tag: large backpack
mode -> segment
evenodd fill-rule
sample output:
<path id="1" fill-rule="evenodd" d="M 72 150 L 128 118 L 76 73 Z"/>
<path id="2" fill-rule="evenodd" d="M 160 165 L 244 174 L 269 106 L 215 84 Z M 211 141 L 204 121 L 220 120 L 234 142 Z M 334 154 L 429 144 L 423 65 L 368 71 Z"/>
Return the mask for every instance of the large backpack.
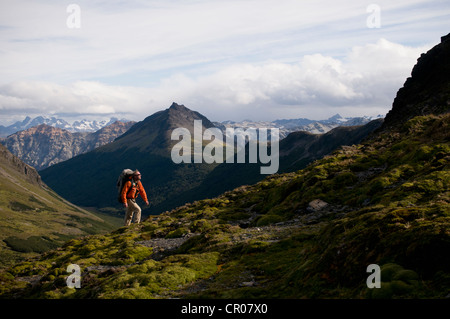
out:
<path id="1" fill-rule="evenodd" d="M 118 199 L 119 203 L 123 203 L 122 200 L 121 196 L 122 190 L 125 184 L 130 178 L 133 175 L 134 171 L 130 169 L 124 169 L 119 176 L 117 181 L 118 195 Z"/>

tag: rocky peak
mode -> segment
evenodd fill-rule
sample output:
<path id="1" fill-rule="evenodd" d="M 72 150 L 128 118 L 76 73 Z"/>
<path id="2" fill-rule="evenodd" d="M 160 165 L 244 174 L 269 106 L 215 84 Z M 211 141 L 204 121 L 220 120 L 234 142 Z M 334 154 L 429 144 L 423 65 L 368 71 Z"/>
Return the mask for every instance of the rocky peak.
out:
<path id="1" fill-rule="evenodd" d="M 215 127 L 213 123 L 199 112 L 193 111 L 183 105 L 173 102 L 171 106 L 167 109 L 157 112 L 134 125 L 134 126 L 119 138 L 118 137 L 116 147 L 137 148 L 143 150 L 148 150 L 154 153 L 159 153 L 166 156 L 171 154 L 168 151 L 173 142 L 171 136 L 172 131 L 177 128 L 187 128 L 193 135 L 194 124 L 194 120 L 202 120 L 203 129 Z"/>
<path id="2" fill-rule="evenodd" d="M 60 128 L 55 127 L 45 124 L 40 124 L 40 125 L 29 128 L 29 129 L 17 132 L 17 136 L 22 137 L 24 137 L 34 135 L 38 136 L 39 135 L 43 135 L 52 137 L 56 137 L 69 136 L 72 134 L 68 131 Z"/>
<path id="3" fill-rule="evenodd" d="M 450 108 L 450 79 L 448 75 L 450 74 L 450 34 L 441 37 L 441 42 L 426 53 L 421 55 L 413 69 L 410 77 L 406 81 L 394 100 L 392 110 L 386 115 L 384 127 L 391 127 L 403 122 L 415 116 L 431 114 L 441 114 L 449 112 Z"/>
<path id="4" fill-rule="evenodd" d="M 116 138 L 126 132 L 133 124 L 133 122 L 122 123 L 118 121 L 105 127 L 94 133 L 80 132 L 72 133 L 66 130 L 45 124 L 43 124 L 12 134 L 3 140 L 2 142 L 12 153 L 20 158 L 26 163 L 40 170 L 54 164 L 71 158 L 75 156 L 111 142 Z"/>
<path id="5" fill-rule="evenodd" d="M 91 142 L 93 148 L 101 146 L 111 142 L 115 139 L 123 134 L 131 128 L 136 122 L 132 121 L 124 122 L 119 121 L 115 121 L 115 122 L 109 125 L 104 127 L 96 132 L 88 135 L 88 138 Z"/>
<path id="6" fill-rule="evenodd" d="M 183 105 L 180 105 L 174 102 L 173 103 L 168 110 L 168 119 L 170 124 L 173 128 L 182 127 L 188 128 L 189 130 L 193 129 L 194 120 L 202 120 L 202 125 L 206 128 L 214 127 L 214 124 L 211 122 L 204 116 L 198 112 L 191 110 Z"/>
<path id="7" fill-rule="evenodd" d="M 171 106 L 170 105 L 169 110 L 178 111 L 188 111 L 190 110 L 183 105 L 178 104 L 175 102 L 173 102 Z"/>

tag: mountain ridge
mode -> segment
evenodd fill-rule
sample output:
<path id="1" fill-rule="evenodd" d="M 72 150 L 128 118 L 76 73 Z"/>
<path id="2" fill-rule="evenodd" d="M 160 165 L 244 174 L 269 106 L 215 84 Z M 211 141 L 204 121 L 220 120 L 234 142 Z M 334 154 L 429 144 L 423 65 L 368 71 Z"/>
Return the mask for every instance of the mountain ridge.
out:
<path id="1" fill-rule="evenodd" d="M 204 193 L 194 193 L 201 187 L 211 196 L 216 196 L 222 191 L 244 184 L 258 181 L 264 177 L 260 175 L 259 168 L 255 171 L 256 166 L 247 161 L 242 168 L 238 163 L 233 164 L 225 163 L 202 164 L 187 163 L 175 164 L 171 158 L 171 148 L 178 142 L 171 139 L 171 132 L 177 128 L 186 128 L 194 138 L 194 121 L 199 119 L 202 123 L 202 130 L 215 127 L 213 122 L 209 121 L 205 116 L 184 106 L 174 102 L 170 107 L 162 111 L 157 112 L 132 126 L 128 131 L 113 142 L 87 153 L 82 157 L 78 156 L 62 163 L 57 164 L 41 171 L 42 178 L 52 187 L 69 200 L 82 206 L 107 207 L 115 207 L 115 197 L 106 193 L 114 194 L 113 182 L 107 182 L 118 178 L 118 174 L 125 168 L 138 168 L 144 176 L 142 181 L 151 189 L 150 196 L 151 207 L 143 210 L 153 213 L 159 213 L 193 200 L 201 199 Z M 92 193 L 86 189 L 77 189 L 76 185 L 82 181 L 91 185 L 97 185 L 108 191 L 97 197 L 96 201 L 87 196 Z M 232 180 L 226 183 L 213 183 L 207 187 L 202 185 L 209 174 L 228 180 L 234 176 L 241 179 L 241 184 L 236 185 L 236 180 Z M 298 167 L 302 167 L 310 161 L 318 157 L 308 156 Z M 349 129 L 348 141 L 352 140 L 352 133 L 356 134 L 356 129 Z M 334 148 L 345 142 L 346 138 L 340 138 L 340 143 L 332 143 Z M 213 170 L 222 166 L 226 167 L 218 173 Z M 109 168 L 96 172 L 99 168 Z M 64 175 L 64 183 L 59 177 Z M 95 182 L 92 176 L 96 176 Z M 83 166 L 83 170 L 78 169 Z M 112 170 L 116 172 L 115 176 Z"/>
<path id="2" fill-rule="evenodd" d="M 351 126 L 364 125 L 371 121 L 382 118 L 384 117 L 380 115 L 375 117 L 364 116 L 360 117 L 350 117 L 344 118 L 338 114 L 336 114 L 325 120 L 313 120 L 305 118 L 291 119 L 283 119 L 271 121 L 254 121 L 250 120 L 238 121 L 233 121 L 213 122 L 215 126 L 219 128 L 223 131 L 227 128 L 278 128 L 280 139 L 284 138 L 289 134 L 293 132 L 303 131 L 315 134 L 323 134 L 328 132 L 334 128 L 341 126 Z"/>
<path id="3" fill-rule="evenodd" d="M 94 149 L 110 142 L 128 130 L 135 123 L 131 121 L 125 123 L 117 121 L 104 127 L 95 132 L 77 132 L 73 133 L 67 130 L 45 124 L 41 124 L 10 135 L 6 138 L 0 140 L 12 153 L 19 157 L 28 164 L 40 170 L 57 163 Z"/>
<path id="4" fill-rule="evenodd" d="M 86 119 L 82 120 L 76 120 L 71 124 L 63 119 L 59 119 L 55 117 L 50 117 L 41 115 L 34 118 L 29 117 L 31 116 L 26 116 L 24 120 L 16 122 L 10 125 L 6 126 L 0 125 L 0 137 L 6 137 L 19 131 L 27 130 L 29 128 L 43 124 L 46 124 L 50 126 L 66 130 L 72 133 L 79 132 L 94 132 L 117 121 L 124 122 L 130 122 L 126 119 L 120 119 L 113 117 L 108 120 L 109 121 L 103 120 L 98 121 L 96 120 L 91 121 Z"/>
<path id="5" fill-rule="evenodd" d="M 30 166 L 25 163 L 19 158 L 13 154 L 4 146 L 0 144 L 0 157 L 9 164 L 9 166 L 14 168 L 17 172 L 22 174 L 27 177 L 27 180 L 33 184 L 41 186 L 43 185 L 42 179 L 34 167 Z"/>
<path id="6" fill-rule="evenodd" d="M 279 174 L 283 173 L 292 172 L 302 169 L 315 160 L 329 154 L 340 147 L 349 146 L 359 143 L 382 126 L 383 119 L 378 119 L 370 122 L 364 125 L 357 126 L 337 127 L 324 134 L 313 134 L 305 131 L 293 132 L 279 142 Z M 230 164 L 224 163 L 217 166 L 205 179 L 199 186 L 190 190 L 185 193 L 180 194 L 178 204 L 182 206 L 184 198 L 190 198 L 196 200 L 215 197 L 225 192 L 240 186 L 244 185 L 257 183 L 265 178 L 260 172 L 260 163 L 253 164 L 248 162 L 240 164 Z M 244 150 L 248 155 L 248 147 Z"/>
<path id="7" fill-rule="evenodd" d="M 375 116 L 347 117 L 345 118 L 338 114 L 335 114 L 327 119 L 321 120 L 313 120 L 305 118 L 291 119 L 279 119 L 271 121 L 255 121 L 251 120 L 235 121 L 228 120 L 220 122 L 212 121 L 213 125 L 219 128 L 223 131 L 228 127 L 239 127 L 243 128 L 250 127 L 256 128 L 261 127 L 270 127 L 279 128 L 281 138 L 283 138 L 289 133 L 295 131 L 308 131 L 316 134 L 325 133 L 338 126 L 348 126 L 363 125 L 373 120 L 384 117 L 381 115 Z M 113 117 L 108 120 L 79 120 L 75 121 L 71 124 L 65 120 L 54 117 L 42 116 L 43 115 L 32 118 L 28 116 L 23 120 L 7 126 L 0 125 L 0 137 L 6 137 L 10 135 L 30 128 L 42 124 L 46 124 L 55 127 L 67 130 L 72 133 L 81 132 L 95 132 L 117 121 L 122 122 L 137 122 L 125 119 L 120 119 Z M 179 105 L 174 102 L 173 104 Z"/>

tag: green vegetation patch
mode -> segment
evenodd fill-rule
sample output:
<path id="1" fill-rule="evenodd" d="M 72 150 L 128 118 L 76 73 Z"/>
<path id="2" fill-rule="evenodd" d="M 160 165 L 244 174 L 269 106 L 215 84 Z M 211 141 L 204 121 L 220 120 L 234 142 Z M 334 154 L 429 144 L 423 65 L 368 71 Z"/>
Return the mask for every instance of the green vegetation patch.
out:
<path id="1" fill-rule="evenodd" d="M 182 286 L 186 285 L 202 278 L 206 278 L 214 274 L 217 270 L 218 253 L 204 253 L 198 254 L 180 255 L 172 256 L 160 262 L 149 260 L 142 264 L 131 267 L 107 281 L 104 286 L 104 290 L 99 294 L 98 298 L 105 298 L 109 299 L 114 298 L 126 299 L 133 298 L 156 298 Z"/>
<path id="2" fill-rule="evenodd" d="M 385 299 L 400 298 L 406 295 L 413 297 L 420 297 L 423 286 L 417 273 L 412 270 L 406 269 L 399 265 L 394 263 L 389 263 L 381 266 L 381 279 L 380 288 L 368 290 L 367 295 L 368 298 L 377 299 Z"/>
<path id="3" fill-rule="evenodd" d="M 29 252 L 34 252 L 41 253 L 57 247 L 58 243 L 45 236 L 31 236 L 25 239 L 19 238 L 14 236 L 10 236 L 3 240 L 10 248 L 16 251 L 28 253 Z"/>

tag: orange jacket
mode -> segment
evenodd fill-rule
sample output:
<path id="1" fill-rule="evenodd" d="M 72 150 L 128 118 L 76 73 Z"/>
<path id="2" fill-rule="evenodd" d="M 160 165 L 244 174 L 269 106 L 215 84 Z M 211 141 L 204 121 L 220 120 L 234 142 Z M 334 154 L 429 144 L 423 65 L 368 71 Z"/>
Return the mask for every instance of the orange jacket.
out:
<path id="1" fill-rule="evenodd" d="M 137 189 L 142 199 L 146 202 L 148 201 L 146 193 L 141 181 L 139 181 L 135 182 L 135 186 L 133 188 L 131 180 L 130 180 L 125 183 L 125 184 L 122 190 L 121 195 L 122 202 L 125 203 L 127 198 L 128 199 L 133 199 L 137 197 Z"/>

